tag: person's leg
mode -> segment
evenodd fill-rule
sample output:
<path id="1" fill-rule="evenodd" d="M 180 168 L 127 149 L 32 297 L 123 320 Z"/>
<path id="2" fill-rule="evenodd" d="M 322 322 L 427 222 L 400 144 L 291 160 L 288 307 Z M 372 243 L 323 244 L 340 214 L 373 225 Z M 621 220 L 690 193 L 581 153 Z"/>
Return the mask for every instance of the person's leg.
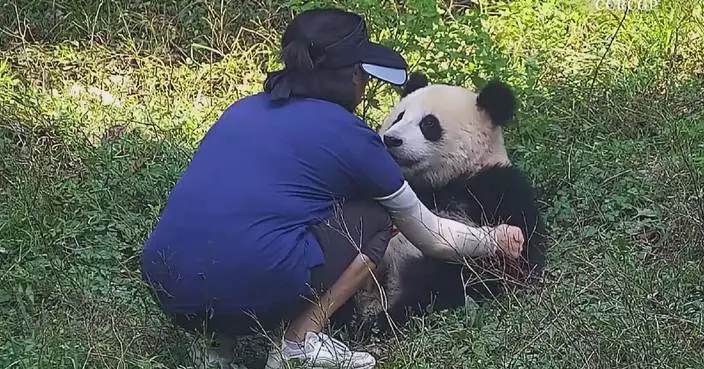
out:
<path id="1" fill-rule="evenodd" d="M 327 262 L 321 267 L 313 270 L 312 277 L 314 287 L 325 291 L 315 303 L 310 304 L 307 310 L 293 322 L 287 331 L 285 338 L 292 341 L 302 340 L 306 332 L 320 332 L 326 324 L 328 319 L 360 289 L 382 259 L 391 236 L 391 220 L 386 210 L 373 201 L 350 203 L 342 206 L 331 218 L 314 228 Z"/>
<path id="2" fill-rule="evenodd" d="M 171 323 L 193 336 L 195 340 L 188 348 L 188 355 L 194 367 L 198 369 L 212 368 L 212 364 L 217 364 L 220 368 L 237 369 L 247 369 L 239 360 L 244 359 L 235 353 L 238 338 L 269 332 L 280 326 L 281 322 L 287 320 L 289 315 L 293 312 L 302 310 L 300 301 L 290 301 L 269 311 L 257 312 L 233 310 L 208 310 L 187 313 L 170 311 L 163 303 L 164 295 L 160 289 L 152 287 L 150 293 L 160 310 L 164 313 Z"/>
<path id="3" fill-rule="evenodd" d="M 318 355 L 315 365 L 339 365 L 338 360 L 347 362 L 352 367 L 373 367 L 375 360 L 371 355 L 364 353 L 354 353 L 341 344 L 320 333 L 327 323 L 328 319 L 356 293 L 364 284 L 383 257 L 391 235 L 391 220 L 386 210 L 374 201 L 342 204 L 329 219 L 313 228 L 327 261 L 324 265 L 312 271 L 313 287 L 324 291 L 319 299 L 314 299 L 300 315 L 292 321 L 284 336 L 284 356 L 301 358 L 312 353 Z M 271 365 L 266 368 L 276 367 L 270 359 Z M 334 344 L 325 346 L 326 341 Z M 338 356 L 337 361 L 332 355 Z"/>
<path id="4" fill-rule="evenodd" d="M 237 355 L 235 350 L 238 338 L 255 336 L 261 334 L 267 334 L 280 327 L 281 322 L 290 320 L 291 313 L 302 310 L 300 301 L 290 301 L 270 311 L 256 312 L 228 311 L 183 314 L 173 313 L 169 314 L 170 320 L 177 326 L 194 335 L 197 341 L 189 347 L 189 355 L 193 362 L 194 367 L 202 369 L 211 368 L 213 364 L 218 364 L 220 368 L 237 369 L 246 369 L 242 361 L 244 357 Z"/>
<path id="5" fill-rule="evenodd" d="M 215 363 L 220 368 L 242 368 L 244 366 L 237 363 L 237 358 L 235 354 L 236 340 L 230 337 L 222 335 L 206 335 L 198 334 L 194 343 L 189 344 L 189 356 L 195 368 L 200 369 L 212 368 Z"/>
<path id="6" fill-rule="evenodd" d="M 323 329 L 331 315 L 335 312 L 356 292 L 362 287 L 365 281 L 376 266 L 365 254 L 360 254 L 353 259 L 351 263 L 337 281 L 332 285 L 328 291 L 324 292 L 318 301 L 311 303 L 308 309 L 291 324 L 285 335 L 285 339 L 295 342 L 301 342 L 307 332 L 319 332 Z"/>

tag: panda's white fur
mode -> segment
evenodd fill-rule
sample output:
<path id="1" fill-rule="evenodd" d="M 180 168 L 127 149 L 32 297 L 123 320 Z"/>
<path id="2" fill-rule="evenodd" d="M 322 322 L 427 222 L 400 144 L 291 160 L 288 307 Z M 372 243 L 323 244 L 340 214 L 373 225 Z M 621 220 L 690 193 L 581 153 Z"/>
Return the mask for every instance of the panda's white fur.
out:
<path id="1" fill-rule="evenodd" d="M 402 167 L 405 177 L 424 203 L 438 215 L 469 223 L 481 225 L 507 223 L 521 227 L 527 240 L 523 256 L 528 260 L 521 265 L 522 271 L 531 268 L 542 269 L 544 261 L 542 238 L 543 228 L 531 186 L 520 170 L 512 166 L 505 149 L 502 128 L 513 116 L 516 103 L 512 92 L 502 83 L 492 82 L 478 93 L 464 87 L 438 84 L 429 86 L 424 74 L 414 73 L 402 93 L 402 98 L 385 119 L 379 132 L 390 153 Z M 439 309 L 461 306 L 467 294 L 476 299 L 487 294 L 463 285 L 461 273 L 468 269 L 461 266 L 427 258 L 400 233 L 391 239 L 382 264 L 377 267 L 374 278 L 351 302 L 362 316 L 375 316 L 382 325 L 388 314 L 395 320 L 405 320 L 407 310 L 422 311 L 423 306 L 433 301 Z M 497 216 L 514 219 L 499 219 L 489 214 L 493 210 L 481 208 L 485 203 L 497 208 Z M 480 275 L 475 277 L 475 284 L 487 285 Z M 487 287 L 490 293 L 497 293 L 499 286 Z M 526 221 L 518 219 L 523 213 L 533 218 Z M 508 199 L 508 203 L 501 203 L 504 197 Z"/>

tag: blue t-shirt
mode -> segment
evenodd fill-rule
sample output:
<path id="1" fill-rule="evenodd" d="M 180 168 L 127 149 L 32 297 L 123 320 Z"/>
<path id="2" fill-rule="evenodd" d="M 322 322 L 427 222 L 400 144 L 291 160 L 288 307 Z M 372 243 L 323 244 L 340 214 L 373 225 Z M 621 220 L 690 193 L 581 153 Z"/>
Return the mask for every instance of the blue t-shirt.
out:
<path id="1" fill-rule="evenodd" d="M 309 293 L 310 269 L 324 262 L 322 251 L 309 227 L 330 216 L 335 200 L 370 199 L 390 195 L 401 187 L 404 180 L 401 170 L 387 152 L 379 136 L 360 119 L 338 105 L 321 100 L 296 98 L 282 106 L 273 106 L 265 92 L 241 100 L 231 105 L 205 135 L 189 166 L 173 189 L 157 224 L 145 246 L 142 262 L 143 271 L 168 297 L 165 302 L 169 308 L 178 311 L 202 311 L 206 308 L 229 310 L 244 309 L 267 310 Z"/>

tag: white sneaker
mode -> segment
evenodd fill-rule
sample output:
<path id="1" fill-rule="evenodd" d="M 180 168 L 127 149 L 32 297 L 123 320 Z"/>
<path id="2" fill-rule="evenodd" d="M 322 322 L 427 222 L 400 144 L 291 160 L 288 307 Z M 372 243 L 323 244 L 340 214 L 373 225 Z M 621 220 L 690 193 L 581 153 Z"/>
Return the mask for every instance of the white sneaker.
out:
<path id="1" fill-rule="evenodd" d="M 371 354 L 363 352 L 353 352 L 349 348 L 339 341 L 322 333 L 307 332 L 304 341 L 299 348 L 291 348 L 282 339 L 281 348 L 274 347 L 270 352 L 265 369 L 279 369 L 284 368 L 284 361 L 299 361 L 305 365 L 305 368 L 320 369 L 369 369 L 374 368 L 376 361 Z"/>

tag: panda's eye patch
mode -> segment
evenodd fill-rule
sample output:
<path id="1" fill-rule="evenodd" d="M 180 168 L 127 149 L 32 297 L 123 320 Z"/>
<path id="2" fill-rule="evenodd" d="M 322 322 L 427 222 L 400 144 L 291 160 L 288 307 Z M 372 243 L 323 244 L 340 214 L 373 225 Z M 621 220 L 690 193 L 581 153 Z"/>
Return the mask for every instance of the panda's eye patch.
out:
<path id="1" fill-rule="evenodd" d="M 391 125 L 393 125 L 399 122 L 403 117 L 405 112 L 401 112 L 393 122 Z"/>
<path id="2" fill-rule="evenodd" d="M 438 119 L 434 115 L 430 114 L 423 117 L 419 124 L 420 128 L 423 135 L 427 140 L 432 141 L 438 141 L 442 136 L 443 130 Z"/>

